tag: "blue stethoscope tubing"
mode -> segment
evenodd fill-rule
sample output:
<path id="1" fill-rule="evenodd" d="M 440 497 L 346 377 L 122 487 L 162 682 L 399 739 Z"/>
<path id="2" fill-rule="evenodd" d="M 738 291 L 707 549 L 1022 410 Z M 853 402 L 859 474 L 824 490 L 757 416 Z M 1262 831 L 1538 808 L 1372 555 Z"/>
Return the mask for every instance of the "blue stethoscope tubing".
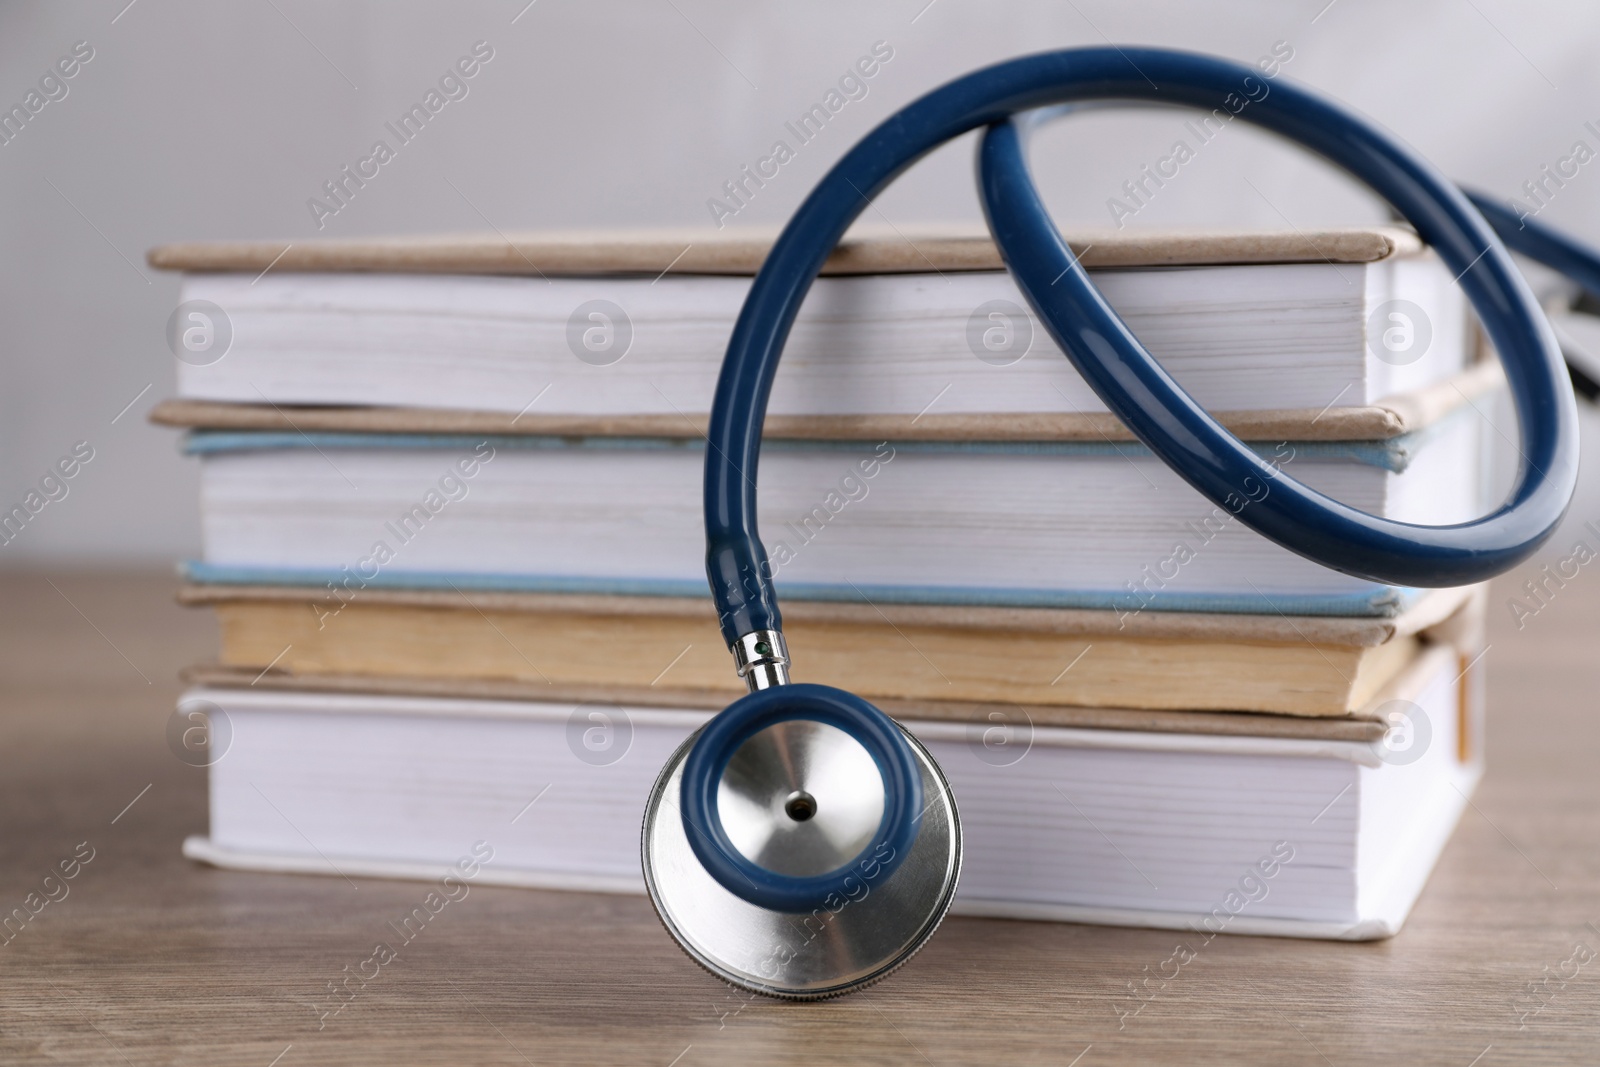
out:
<path id="1" fill-rule="evenodd" d="M 756 476 L 765 410 L 785 339 L 809 287 L 838 240 L 873 197 L 922 156 L 958 134 L 988 126 L 978 157 L 984 208 L 1007 267 L 1055 341 L 1112 412 L 1191 485 L 1220 506 L 1249 500 L 1239 520 L 1280 545 L 1331 568 L 1385 584 L 1430 587 L 1473 583 L 1504 571 L 1532 554 L 1560 522 L 1577 483 L 1576 406 L 1560 352 L 1539 305 L 1492 229 L 1456 186 L 1403 144 L 1344 107 L 1278 78 L 1268 83 L 1256 69 L 1224 60 L 1162 49 L 1095 48 L 1028 55 L 973 72 L 921 97 L 872 130 L 831 169 L 791 218 L 756 277 L 730 338 L 710 413 L 704 485 L 708 577 L 725 638 L 782 627 L 767 559 L 756 529 Z M 1207 414 L 1156 362 L 1100 295 L 1053 225 L 1028 172 L 1017 113 L 1078 100 L 1117 99 L 1216 108 L 1263 85 L 1271 90 L 1235 115 L 1309 148 L 1370 186 L 1398 210 L 1459 278 L 1505 368 L 1518 415 L 1520 463 L 1513 489 L 1499 510 L 1471 522 L 1430 528 L 1368 515 L 1305 487 L 1255 454 Z"/>
<path id="2" fill-rule="evenodd" d="M 1600 298 L 1600 260 L 1594 251 L 1532 218 L 1520 215 L 1504 204 L 1476 191 L 1463 189 L 1464 195 L 1479 211 L 1509 249 L 1533 259 L 1558 272 L 1593 297 Z"/>
<path id="3" fill-rule="evenodd" d="M 1577 409 L 1559 347 L 1541 309 L 1499 238 L 1600 292 L 1600 260 L 1587 250 L 1488 201 L 1473 201 L 1413 151 L 1357 114 L 1306 89 L 1230 61 L 1177 51 L 1107 47 L 1048 52 L 999 63 L 959 78 L 912 102 L 871 131 L 828 172 L 786 225 L 752 284 L 729 341 L 711 409 L 704 479 L 708 580 L 728 644 L 782 626 L 767 556 L 758 534 L 756 485 L 764 414 L 785 340 L 814 278 L 848 227 L 879 192 L 924 155 L 964 132 L 986 127 L 978 152 L 978 173 L 987 221 L 1009 271 L 1058 346 L 1111 411 L 1188 483 L 1266 538 L 1324 566 L 1383 584 L 1430 587 L 1476 583 L 1524 561 L 1553 533 L 1569 504 L 1577 481 Z M 1483 518 L 1447 526 L 1421 526 L 1369 515 L 1308 488 L 1257 455 L 1200 407 L 1153 358 L 1104 299 L 1055 227 L 1028 171 L 1025 138 L 1043 110 L 1093 102 L 1174 105 L 1228 113 L 1294 141 L 1363 181 L 1404 216 L 1456 277 L 1500 356 L 1517 409 L 1520 461 L 1513 487 L 1501 507 Z M 772 720 L 793 698 L 820 699 L 824 687 L 779 685 L 747 695 L 720 715 L 685 762 L 683 785 L 685 830 L 702 864 L 731 892 L 764 906 L 793 911 L 817 904 L 849 868 L 805 885 L 757 870 L 758 890 L 748 862 L 722 847 L 715 786 L 746 723 Z M 863 735 L 891 720 L 856 696 L 834 721 Z M 908 839 L 886 810 L 879 838 Z"/>

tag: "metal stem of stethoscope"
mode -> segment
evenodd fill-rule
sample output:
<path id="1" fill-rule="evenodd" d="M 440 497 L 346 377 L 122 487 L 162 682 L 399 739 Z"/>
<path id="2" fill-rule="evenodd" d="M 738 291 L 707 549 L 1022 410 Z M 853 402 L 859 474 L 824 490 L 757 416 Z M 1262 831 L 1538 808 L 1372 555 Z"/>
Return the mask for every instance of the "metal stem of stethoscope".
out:
<path id="1" fill-rule="evenodd" d="M 1505 209 L 1471 202 L 1416 154 L 1360 117 L 1313 93 L 1235 63 L 1181 52 L 1115 47 L 1045 53 L 1005 62 L 966 75 L 917 99 L 870 132 L 832 168 L 792 217 L 754 280 L 731 336 L 711 410 L 705 472 L 707 571 L 722 633 L 751 692 L 710 721 L 672 755 L 646 806 L 642 846 L 645 881 L 664 924 L 687 952 L 714 973 L 751 990 L 799 999 L 838 995 L 882 977 L 920 948 L 951 904 L 961 865 L 961 831 L 954 800 L 936 763 L 915 739 L 865 700 L 826 686 L 791 683 L 771 567 L 756 531 L 755 479 L 767 401 L 788 330 L 825 258 L 869 200 L 921 157 L 952 138 L 980 126 L 979 177 L 988 225 L 1015 281 L 1062 351 L 1114 414 L 1192 486 L 1267 538 L 1325 566 L 1385 584 L 1436 586 L 1475 583 L 1525 560 L 1551 535 L 1570 501 L 1577 475 L 1576 411 L 1561 353 L 1540 308 L 1483 214 L 1505 233 Z M 1099 100 L 1168 104 L 1226 112 L 1300 143 L 1367 183 L 1405 217 L 1457 278 L 1501 357 L 1518 411 L 1521 466 L 1506 504 L 1484 518 L 1447 527 L 1422 527 L 1365 514 L 1316 492 L 1271 466 L 1220 426 L 1154 360 L 1099 293 L 1052 223 L 1027 170 L 1024 147 L 1027 111 Z M 1508 242 L 1590 287 L 1600 286 L 1600 261 L 1588 250 L 1523 220 Z"/>

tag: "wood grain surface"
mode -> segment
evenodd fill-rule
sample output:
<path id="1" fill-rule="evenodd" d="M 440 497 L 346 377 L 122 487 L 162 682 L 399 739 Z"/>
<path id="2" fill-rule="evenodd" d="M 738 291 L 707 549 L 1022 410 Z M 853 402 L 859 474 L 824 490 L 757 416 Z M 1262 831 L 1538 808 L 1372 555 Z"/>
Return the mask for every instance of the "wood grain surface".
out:
<path id="1" fill-rule="evenodd" d="M 1458 1067 L 1595 1062 L 1600 1037 L 1600 728 L 1596 719 L 1600 581 L 1586 572 L 1516 632 L 1499 589 L 1490 632 L 1490 771 L 1403 933 L 1389 942 L 1347 945 L 1219 935 L 1163 985 L 1179 935 L 1166 932 L 956 918 L 896 977 L 855 997 L 810 1006 L 746 998 L 697 969 L 671 944 L 643 898 L 476 887 L 437 917 L 334 1016 L 326 984 L 353 972 L 427 889 L 415 883 L 221 872 L 180 858 L 181 838 L 206 828 L 205 772 L 177 760 L 164 739 L 181 665 L 210 656 L 216 639 L 208 613 L 177 609 L 166 575 L 2 572 L 0 778 L 6 819 L 0 845 L 0 918 L 43 899 L 45 875 L 88 841 L 94 856 L 0 948 L 0 1062 L 251 1065 L 372 1064 L 960 1064 L 1437 1064 Z M 1138 1015 L 1128 984 L 1151 978 Z"/>

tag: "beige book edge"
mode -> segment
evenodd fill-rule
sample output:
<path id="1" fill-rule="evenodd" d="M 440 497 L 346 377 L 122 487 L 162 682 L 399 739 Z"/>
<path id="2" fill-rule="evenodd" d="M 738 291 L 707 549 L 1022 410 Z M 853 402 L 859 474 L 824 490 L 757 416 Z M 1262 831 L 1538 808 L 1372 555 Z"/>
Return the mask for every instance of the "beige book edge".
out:
<path id="1" fill-rule="evenodd" d="M 1481 611 L 1481 592 L 1438 590 L 1393 620 L 1149 613 L 1118 619 L 1114 612 L 789 602 L 785 626 L 798 680 L 825 681 L 875 700 L 1022 706 L 1268 713 L 1355 719 L 1369 712 L 1374 697 L 1431 643 L 1469 647 L 1470 616 Z M 741 693 L 708 602 L 648 598 L 568 597 L 525 594 L 453 594 L 367 590 L 340 597 L 323 590 L 187 586 L 180 599 L 216 609 L 222 630 L 221 666 L 257 673 L 317 677 L 345 675 L 534 686 L 567 696 L 597 688 L 656 699 L 671 691 L 724 702 Z"/>

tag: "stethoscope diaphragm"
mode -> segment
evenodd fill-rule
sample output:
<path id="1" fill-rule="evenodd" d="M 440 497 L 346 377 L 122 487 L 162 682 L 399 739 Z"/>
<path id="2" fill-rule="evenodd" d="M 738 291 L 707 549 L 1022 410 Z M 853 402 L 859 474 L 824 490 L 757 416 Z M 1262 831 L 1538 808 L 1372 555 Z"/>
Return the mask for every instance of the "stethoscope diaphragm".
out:
<path id="1" fill-rule="evenodd" d="M 914 954 L 936 930 L 953 900 L 961 865 L 961 830 L 953 796 L 935 760 L 907 731 L 860 699 L 820 686 L 786 685 L 749 695 L 685 741 L 667 762 L 650 794 L 642 829 L 644 879 L 662 922 L 686 953 L 709 971 L 744 989 L 790 999 L 819 999 L 851 992 L 886 976 Z M 827 722 L 828 712 L 807 711 L 804 698 L 820 694 L 845 698 L 870 710 L 895 750 L 909 756 L 915 783 L 909 798 L 895 796 L 905 790 L 857 720 Z M 684 799 L 686 770 L 690 788 L 715 797 L 710 815 Z M 691 754 L 700 751 L 725 752 L 709 769 L 691 764 Z M 914 799 L 917 811 L 896 811 L 895 799 Z M 765 704 L 766 714 L 749 713 L 746 704 Z"/>

